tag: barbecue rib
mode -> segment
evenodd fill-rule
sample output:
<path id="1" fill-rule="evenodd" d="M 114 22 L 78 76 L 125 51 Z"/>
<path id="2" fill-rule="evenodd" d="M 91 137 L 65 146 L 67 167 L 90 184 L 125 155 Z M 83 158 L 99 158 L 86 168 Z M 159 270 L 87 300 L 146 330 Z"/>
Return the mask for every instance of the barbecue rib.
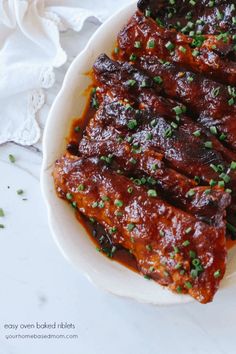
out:
<path id="1" fill-rule="evenodd" d="M 230 203 L 230 198 L 229 194 L 224 192 L 220 189 L 212 189 L 209 194 L 209 187 L 198 187 L 196 182 L 167 167 L 162 160 L 162 155 L 150 149 L 141 153 L 132 152 L 132 146 L 126 142 L 118 142 L 114 139 L 106 140 L 91 140 L 87 138 L 83 138 L 80 143 L 79 148 L 79 152 L 82 156 L 93 157 L 97 156 L 101 158 L 111 156 L 112 161 L 125 171 L 133 175 L 140 176 L 145 173 L 144 181 L 155 187 L 168 199 L 184 210 L 196 216 L 207 223 L 218 226 L 222 221 L 222 219 L 225 215 L 225 211 Z"/>
<path id="2" fill-rule="evenodd" d="M 119 244 L 128 249 L 134 254 L 141 272 L 173 290 L 178 292 L 188 293 L 203 304 L 211 301 L 225 272 L 226 260 L 226 244 L 224 222 L 217 227 L 212 227 L 198 220 L 192 216 L 171 206 L 154 194 L 147 191 L 144 187 L 136 185 L 126 177 L 117 174 L 96 160 L 73 157 L 64 157 L 56 162 L 54 173 L 54 178 L 57 192 L 59 196 L 76 204 L 79 211 L 89 217 L 93 218 L 102 225 L 109 232 L 114 243 Z M 78 189 L 79 185 L 84 187 Z"/>
<path id="3" fill-rule="evenodd" d="M 234 2 L 230 2 L 226 0 L 214 0 L 212 7 L 211 2 L 204 0 L 193 1 L 185 0 L 175 0 L 171 5 L 169 0 L 138 0 L 138 8 L 148 16 L 150 16 L 166 27 L 176 27 L 180 31 L 186 33 L 193 31 L 196 33 L 217 34 L 228 32 L 234 34 L 236 30 L 236 24 L 234 20 L 236 13 L 236 7 Z"/>
<path id="4" fill-rule="evenodd" d="M 110 124 L 123 135 L 127 134 L 132 135 L 133 143 L 140 144 L 144 147 L 150 147 L 155 148 L 164 155 L 165 159 L 170 163 L 172 167 L 176 169 L 180 172 L 186 174 L 190 177 L 199 176 L 204 181 L 208 183 L 211 179 L 215 180 L 219 180 L 219 174 L 211 167 L 221 165 L 225 172 L 227 169 L 227 165 L 219 152 L 205 146 L 206 142 L 195 136 L 187 130 L 188 126 L 182 128 L 181 120 L 174 129 L 172 121 L 168 120 L 164 115 L 162 116 L 155 114 L 151 111 L 145 110 L 137 111 L 131 108 L 127 109 L 128 108 L 118 101 L 103 106 L 104 110 L 99 112 L 98 116 L 94 118 L 100 122 L 104 122 L 105 125 Z M 99 131 L 95 128 L 94 133 L 89 133 L 90 127 L 93 132 L 93 119 L 87 127 L 88 134 L 93 134 L 94 138 L 98 138 Z M 230 171 L 230 185 L 235 185 L 236 180 L 234 171 Z M 128 129 L 129 121 L 138 122 L 133 129 Z M 152 134 L 152 139 L 147 140 L 146 135 Z M 100 133 L 106 136 L 108 133 Z M 100 130 L 103 131 L 103 126 Z"/>
<path id="5" fill-rule="evenodd" d="M 178 101 L 160 96 L 157 92 L 161 92 L 162 82 L 160 81 L 160 77 L 156 77 L 156 81 L 152 79 L 132 65 L 126 63 L 121 63 L 113 61 L 104 54 L 101 54 L 94 64 L 94 72 L 96 81 L 99 86 L 98 96 L 102 101 L 104 96 L 111 92 L 114 97 L 122 99 L 126 98 L 129 101 L 137 103 L 137 108 L 150 108 L 155 113 L 163 115 L 168 118 L 175 120 L 177 115 L 176 111 L 176 107 L 182 108 L 181 117 L 181 122 L 186 128 L 188 133 L 192 135 L 197 131 L 201 130 L 201 138 L 203 138 L 205 142 L 210 140 L 216 150 L 220 152 L 228 162 L 236 159 L 236 154 L 223 146 L 221 142 L 211 133 L 210 129 L 206 129 L 202 126 L 195 122 L 184 113 L 185 107 Z"/>
<path id="6" fill-rule="evenodd" d="M 225 35 L 217 36 L 198 36 L 190 37 L 178 32 L 174 29 L 171 30 L 158 26 L 156 22 L 150 18 L 147 18 L 138 11 L 120 33 L 118 37 L 118 45 L 120 49 L 118 57 L 125 59 L 143 55 L 150 55 L 155 54 L 160 59 L 166 61 L 174 62 L 186 67 L 195 72 L 202 73 L 209 77 L 226 84 L 236 85 L 236 62 L 227 58 L 233 57 L 231 53 L 235 53 L 234 47 L 235 45 L 231 37 Z"/>
<path id="7" fill-rule="evenodd" d="M 162 86 L 157 88 L 157 92 L 174 99 L 177 99 L 188 107 L 188 111 L 194 115 L 198 122 L 207 128 L 214 126 L 221 134 L 222 139 L 234 150 L 236 150 L 236 109 L 235 102 L 236 93 L 234 87 L 224 85 L 206 78 L 199 74 L 189 71 L 184 68 L 173 63 L 160 61 L 156 55 L 143 55 L 135 60 L 137 66 L 152 78 L 161 77 Z"/>
<path id="8" fill-rule="evenodd" d="M 195 74 L 173 64 L 161 63 L 156 56 L 142 56 L 139 62 L 140 67 L 152 77 L 159 75 L 163 80 L 162 89 L 164 94 L 172 98 L 177 98 L 188 107 L 197 118 L 198 122 L 207 128 L 214 126 L 217 128 L 220 133 L 225 135 L 225 141 L 234 151 L 236 148 L 236 126 L 235 122 L 236 118 L 235 93 L 233 88 L 227 87 L 221 84 L 205 78 L 198 74 Z M 181 72 L 185 72 L 183 76 L 179 76 Z M 192 78 L 191 82 L 188 78 Z"/>

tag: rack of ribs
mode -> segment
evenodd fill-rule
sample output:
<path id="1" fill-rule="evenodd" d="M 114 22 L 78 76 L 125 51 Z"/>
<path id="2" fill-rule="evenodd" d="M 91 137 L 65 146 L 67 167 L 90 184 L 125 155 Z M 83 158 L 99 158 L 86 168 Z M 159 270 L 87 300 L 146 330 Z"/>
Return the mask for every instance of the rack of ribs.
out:
<path id="1" fill-rule="evenodd" d="M 118 57 L 126 59 L 131 57 L 135 58 L 145 54 L 150 55 L 154 54 L 161 60 L 173 62 L 186 67 L 195 72 L 200 73 L 223 83 L 230 85 L 236 85 L 236 73 L 235 48 L 235 43 L 231 36 L 224 35 L 195 35 L 191 37 L 174 29 L 169 29 L 159 26 L 151 17 L 145 17 L 141 12 L 136 12 L 124 29 L 120 33 L 118 39 L 118 44 L 120 49 Z"/>
<path id="2" fill-rule="evenodd" d="M 202 0 L 197 1 L 175 0 L 171 6 L 169 0 L 138 0 L 138 9 L 143 12 L 147 17 L 151 17 L 164 26 L 168 28 L 176 28 L 180 31 L 186 33 L 193 31 L 196 33 L 205 34 L 219 34 L 228 32 L 231 33 L 235 33 L 236 29 L 236 22 L 233 20 L 236 15 L 236 7 L 234 2 L 230 2 L 226 0 L 215 0 L 212 7 L 210 2 Z"/>
<path id="3" fill-rule="evenodd" d="M 170 205 L 156 194 L 152 196 L 143 186 L 138 186 L 125 176 L 117 174 L 97 159 L 82 158 L 65 156 L 56 162 L 54 172 L 54 178 L 57 192 L 60 197 L 75 203 L 79 211 L 83 214 L 94 219 L 102 225 L 109 234 L 115 244 L 121 245 L 131 251 L 137 261 L 140 270 L 143 274 L 152 278 L 160 283 L 179 293 L 188 293 L 200 302 L 205 303 L 211 301 L 225 272 L 226 262 L 226 245 L 224 221 L 217 227 L 213 227 L 202 222 L 193 216 Z M 83 190 L 77 186 L 84 185 Z"/>
<path id="4" fill-rule="evenodd" d="M 112 245 L 126 249 L 135 257 L 140 273 L 177 293 L 189 294 L 201 303 L 212 301 L 226 270 L 227 239 L 236 237 L 236 108 L 236 53 L 235 48 L 236 8 L 224 0 L 215 0 L 215 8 L 206 5 L 204 0 L 194 2 L 175 0 L 172 4 L 164 0 L 139 0 L 137 11 L 118 35 L 117 46 L 112 60 L 105 53 L 99 56 L 93 66 L 93 87 L 90 98 L 91 107 L 85 127 L 69 141 L 65 155 L 56 161 L 53 174 L 57 195 L 71 204 L 78 212 L 95 221 L 104 231 Z"/>

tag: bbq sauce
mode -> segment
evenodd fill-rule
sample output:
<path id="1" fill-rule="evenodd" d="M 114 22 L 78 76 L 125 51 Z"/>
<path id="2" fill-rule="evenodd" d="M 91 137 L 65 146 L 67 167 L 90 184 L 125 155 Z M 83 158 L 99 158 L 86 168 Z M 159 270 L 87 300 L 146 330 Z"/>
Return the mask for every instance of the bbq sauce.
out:
<path id="1" fill-rule="evenodd" d="M 108 257 L 112 260 L 116 261 L 125 266 L 131 270 L 136 272 L 140 272 L 139 271 L 135 257 L 127 250 L 121 246 L 113 244 L 111 239 L 102 226 L 95 221 L 91 220 L 80 213 L 76 211 L 76 216 L 79 222 L 82 224 L 90 238 L 99 252 L 103 253 L 104 255 Z M 86 93 L 89 97 L 84 112 L 80 118 L 75 118 L 72 124 L 70 132 L 68 139 L 67 151 L 72 155 L 79 156 L 78 149 L 78 144 L 82 137 L 88 123 L 94 116 L 98 107 L 96 99 L 96 92 L 91 84 Z M 227 248 L 230 249 L 236 245 L 236 240 L 227 239 Z"/>
<path id="2" fill-rule="evenodd" d="M 90 238 L 94 243 L 97 250 L 112 260 L 116 261 L 124 265 L 131 270 L 136 272 L 140 272 L 138 270 L 137 263 L 135 258 L 129 251 L 125 249 L 121 246 L 114 244 L 109 236 L 101 225 L 97 223 L 93 220 L 89 219 L 77 211 L 76 216 L 79 222 L 82 224 Z"/>
<path id="3" fill-rule="evenodd" d="M 103 253 L 103 254 L 111 259 L 120 263 L 133 271 L 138 272 L 137 262 L 135 258 L 129 251 L 125 249 L 121 246 L 113 244 L 109 236 L 101 225 L 91 220 L 83 215 L 79 212 L 76 212 L 76 216 L 79 222 L 82 224 L 90 238 L 99 252 Z M 78 144 L 82 137 L 87 125 L 91 118 L 95 115 L 96 111 L 94 99 L 94 92 L 92 84 L 86 92 L 89 96 L 83 115 L 79 118 L 75 118 L 73 122 L 71 127 L 69 136 L 67 140 L 68 141 L 67 150 L 71 155 L 79 156 L 78 149 Z"/>

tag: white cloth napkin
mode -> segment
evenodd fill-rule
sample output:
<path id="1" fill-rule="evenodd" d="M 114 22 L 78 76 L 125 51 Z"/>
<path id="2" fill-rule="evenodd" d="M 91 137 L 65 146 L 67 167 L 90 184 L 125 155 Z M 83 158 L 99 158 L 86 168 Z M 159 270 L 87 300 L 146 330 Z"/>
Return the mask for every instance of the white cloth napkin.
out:
<path id="1" fill-rule="evenodd" d="M 31 145 L 37 142 L 40 136 L 40 130 L 37 122 L 35 118 L 37 112 L 43 105 L 45 101 L 45 89 L 50 88 L 54 84 L 55 78 L 54 68 L 62 66 L 67 61 L 67 54 L 60 45 L 60 32 L 69 29 L 76 31 L 80 31 L 86 19 L 90 17 L 95 17 L 101 20 L 104 18 L 104 11 L 97 10 L 95 15 L 93 11 L 83 8 L 79 0 L 80 6 L 72 7 L 68 6 L 69 1 L 23 0 L 0 0 L 0 120 L 0 144 L 8 141 L 12 141 L 24 145 Z"/>

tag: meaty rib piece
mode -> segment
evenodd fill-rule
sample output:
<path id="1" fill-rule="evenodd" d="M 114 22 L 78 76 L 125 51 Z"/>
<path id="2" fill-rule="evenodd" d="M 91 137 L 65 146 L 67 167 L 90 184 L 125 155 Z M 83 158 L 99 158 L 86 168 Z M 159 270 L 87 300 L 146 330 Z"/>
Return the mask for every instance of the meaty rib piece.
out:
<path id="1" fill-rule="evenodd" d="M 235 200 L 235 195 L 236 175 L 234 170 L 230 170 L 227 164 L 219 153 L 213 149 L 209 149 L 198 137 L 191 135 L 180 125 L 174 128 L 172 124 L 165 117 L 153 114 L 153 112 L 148 110 L 136 111 L 131 107 L 127 108 L 121 101 L 110 101 L 107 95 L 104 99 L 109 101 L 103 105 L 94 118 L 89 123 L 86 129 L 87 135 L 90 139 L 99 140 L 109 139 L 110 137 L 119 135 L 120 137 L 132 142 L 133 147 L 138 147 L 139 153 L 148 149 L 153 149 L 163 154 L 166 161 L 169 163 L 170 167 L 191 178 L 198 176 L 203 183 L 214 185 L 219 182 L 219 186 L 224 186 L 233 190 L 232 196 Z"/>
<path id="2" fill-rule="evenodd" d="M 114 162 L 127 173 L 134 175 L 139 176 L 145 173 L 145 181 L 162 192 L 166 199 L 176 203 L 175 205 L 196 216 L 205 222 L 217 226 L 222 222 L 222 216 L 224 219 L 226 208 L 230 205 L 231 199 L 229 194 L 222 191 L 222 189 L 213 189 L 209 195 L 209 187 L 205 186 L 197 186 L 196 182 L 167 167 L 162 160 L 162 155 L 150 149 L 146 150 L 141 153 L 133 152 L 132 147 L 128 142 L 119 142 L 115 139 L 103 140 L 90 140 L 84 136 L 79 145 L 79 153 L 85 157 L 99 157 L 108 161 Z M 138 182 L 143 179 L 137 179 Z"/>
<path id="3" fill-rule="evenodd" d="M 174 4 L 170 4 L 169 0 L 140 0 L 138 3 L 138 8 L 148 16 L 150 16 L 167 27 L 176 27 L 181 31 L 187 33 L 193 31 L 196 33 L 218 34 L 228 32 L 235 34 L 236 28 L 236 24 L 234 20 L 236 13 L 235 1 L 219 0 L 214 0 L 212 7 L 211 2 L 207 0 L 199 0 L 195 1 L 183 0 L 175 0 Z"/>
<path id="4" fill-rule="evenodd" d="M 149 55 L 155 54 L 160 59 L 167 61 L 175 62 L 193 71 L 205 74 L 207 76 L 212 77 L 217 81 L 232 85 L 236 85 L 236 62 L 228 60 L 225 55 L 231 56 L 235 52 L 234 48 L 235 44 L 231 38 L 226 36 L 194 36 L 192 38 L 180 33 L 173 29 L 171 30 L 158 26 L 155 21 L 142 15 L 141 13 L 137 12 L 121 32 L 118 37 L 118 45 L 120 49 L 118 57 L 124 59 L 130 59 L 134 60 L 135 57 L 146 54 Z"/>
<path id="5" fill-rule="evenodd" d="M 201 138 L 206 142 L 210 140 L 215 149 L 221 153 L 228 162 L 236 160 L 236 154 L 225 147 L 221 143 L 212 133 L 212 129 L 206 129 L 192 120 L 184 114 L 184 107 L 177 101 L 160 96 L 156 93 L 162 89 L 162 83 L 159 76 L 154 80 L 133 66 L 127 63 L 121 63 L 113 61 L 104 54 L 101 54 L 95 63 L 94 68 L 95 78 L 100 88 L 98 91 L 98 97 L 101 96 L 101 100 L 103 100 L 103 96 L 111 93 L 114 97 L 122 99 L 127 98 L 129 101 L 138 103 L 138 108 L 150 108 L 154 113 L 162 115 L 172 120 L 176 120 L 176 110 L 178 106 L 182 110 L 181 117 L 182 127 L 186 127 L 186 132 L 191 135 L 198 131 L 201 131 Z"/>
<path id="6" fill-rule="evenodd" d="M 126 177 L 115 173 L 95 160 L 64 157 L 57 161 L 54 170 L 54 178 L 57 192 L 59 196 L 76 204 L 79 211 L 85 215 L 94 219 L 104 227 L 106 231 L 110 233 L 113 243 L 121 245 L 132 252 L 136 259 L 141 272 L 173 290 L 173 291 L 187 293 L 202 303 L 206 303 L 212 300 L 214 295 L 225 272 L 226 262 L 226 244 L 224 228 L 224 223 L 218 228 L 212 227 L 198 220 L 192 216 L 171 206 L 141 186 L 136 186 Z M 132 186 L 132 194 L 128 191 Z"/>
<path id="7" fill-rule="evenodd" d="M 163 81 L 162 84 L 162 94 L 179 100 L 188 107 L 189 111 L 193 113 L 197 119 L 199 123 L 207 128 L 214 127 L 221 133 L 222 139 L 225 137 L 224 142 L 235 151 L 236 149 L 236 94 L 234 88 L 225 86 L 221 84 L 205 78 L 198 74 L 187 71 L 183 68 L 172 64 L 160 62 L 158 58 L 154 56 L 144 56 L 137 60 L 137 65 L 152 77 L 160 76 Z"/>

